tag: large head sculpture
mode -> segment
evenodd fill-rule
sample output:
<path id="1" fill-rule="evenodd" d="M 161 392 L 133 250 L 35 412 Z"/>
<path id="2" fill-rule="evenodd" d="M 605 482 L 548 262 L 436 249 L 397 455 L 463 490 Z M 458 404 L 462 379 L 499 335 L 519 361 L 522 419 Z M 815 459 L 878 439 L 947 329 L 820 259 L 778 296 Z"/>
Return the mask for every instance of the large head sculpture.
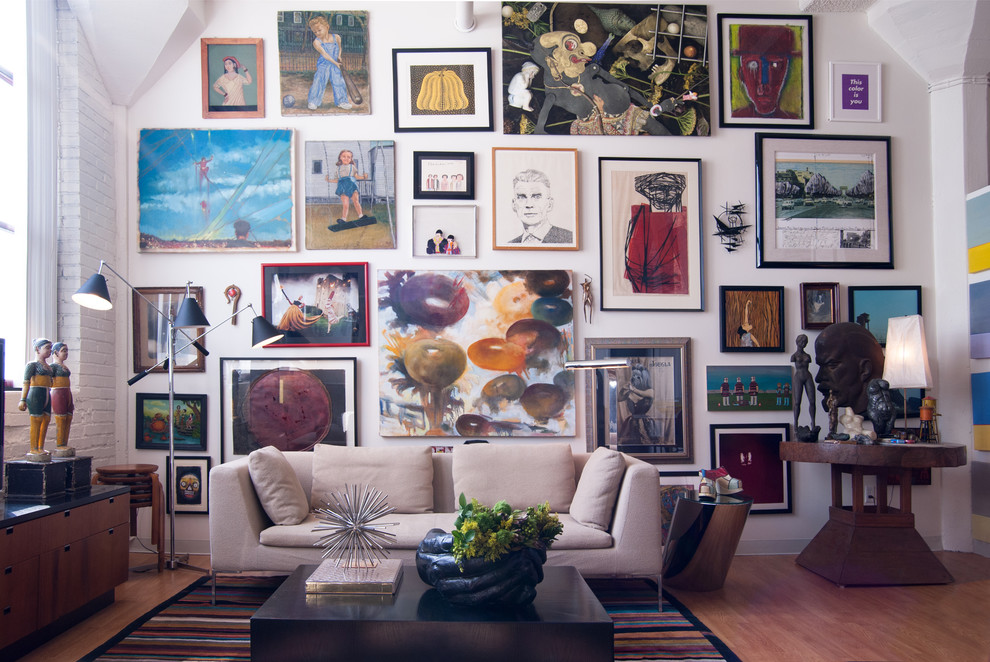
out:
<path id="1" fill-rule="evenodd" d="M 815 341 L 815 360 L 819 367 L 815 380 L 823 397 L 823 409 L 830 391 L 835 395 L 837 407 L 852 407 L 856 414 L 865 414 L 868 405 L 867 386 L 871 380 L 882 377 L 884 362 L 883 349 L 868 329 L 851 322 L 833 324 L 825 328 Z"/>

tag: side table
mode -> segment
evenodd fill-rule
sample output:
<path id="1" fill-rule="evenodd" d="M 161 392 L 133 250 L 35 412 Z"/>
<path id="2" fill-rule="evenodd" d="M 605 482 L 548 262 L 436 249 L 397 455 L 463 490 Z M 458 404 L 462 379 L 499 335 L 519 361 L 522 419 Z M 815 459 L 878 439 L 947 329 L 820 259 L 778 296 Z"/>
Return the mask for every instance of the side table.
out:
<path id="1" fill-rule="evenodd" d="M 662 576 L 664 586 L 699 591 L 717 590 L 723 586 L 754 499 L 741 493 L 702 498 L 695 491 L 689 496 L 680 496 L 676 503 L 663 556 Z"/>
<path id="2" fill-rule="evenodd" d="M 966 447 L 956 444 L 878 444 L 868 445 L 828 443 L 780 442 L 780 458 L 787 461 L 831 464 L 832 503 L 828 521 L 796 559 L 798 564 L 840 585 L 901 585 L 950 583 L 954 579 L 932 552 L 915 528 L 915 519 L 911 509 L 911 469 L 960 466 L 966 463 Z M 877 483 L 877 506 L 869 507 L 864 504 L 864 479 L 865 475 L 875 475 Z M 899 476 L 900 508 L 892 508 L 886 503 L 887 487 L 892 476 Z M 842 473 L 851 474 L 852 502 L 850 506 L 843 506 Z"/>

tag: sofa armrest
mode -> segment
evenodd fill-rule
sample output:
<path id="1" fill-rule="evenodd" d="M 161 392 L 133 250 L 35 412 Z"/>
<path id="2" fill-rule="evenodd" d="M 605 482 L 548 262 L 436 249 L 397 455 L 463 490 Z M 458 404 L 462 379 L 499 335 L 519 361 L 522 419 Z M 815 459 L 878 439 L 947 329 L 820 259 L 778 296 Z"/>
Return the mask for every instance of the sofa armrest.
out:
<path id="1" fill-rule="evenodd" d="M 643 576 L 660 575 L 661 565 L 660 481 L 657 467 L 625 454 L 626 469 L 616 502 L 611 529 L 614 544 L 619 556 L 616 572 L 621 568 L 627 572 L 634 567 L 636 572 L 628 573 Z"/>
<path id="2" fill-rule="evenodd" d="M 249 474 L 247 457 L 212 467 L 209 476 L 209 522 L 212 571 L 217 572 L 235 572 L 245 570 L 257 570 L 251 565 L 259 540 L 261 531 L 272 524 L 261 506 Z"/>

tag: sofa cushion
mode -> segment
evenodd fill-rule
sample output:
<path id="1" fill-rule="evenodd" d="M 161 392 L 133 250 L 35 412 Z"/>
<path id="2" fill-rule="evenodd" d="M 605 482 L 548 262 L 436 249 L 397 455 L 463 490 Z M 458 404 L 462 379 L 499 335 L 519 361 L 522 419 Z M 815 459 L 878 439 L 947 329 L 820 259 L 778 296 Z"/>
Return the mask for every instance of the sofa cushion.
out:
<path id="1" fill-rule="evenodd" d="M 573 500 L 570 507 L 570 515 L 577 521 L 585 525 L 601 531 L 608 531 L 615 503 L 625 469 L 625 462 L 621 453 L 604 447 L 599 447 L 594 452 L 586 464 L 578 481 Z"/>
<path id="2" fill-rule="evenodd" d="M 342 492 L 346 485 L 361 487 L 369 485 L 387 494 L 386 504 L 395 508 L 397 513 L 424 513 L 433 511 L 433 473 L 432 450 L 429 446 L 349 447 L 326 445 L 320 444 L 314 448 L 312 503 L 313 508 L 322 506 L 322 500 L 332 492 Z"/>
<path id="3" fill-rule="evenodd" d="M 280 450 L 272 445 L 251 452 L 248 457 L 248 468 L 250 477 L 259 500 L 268 517 L 277 525 L 296 525 L 306 518 L 310 510 L 308 498 L 295 472 Z"/>
<path id="4" fill-rule="evenodd" d="M 567 442 L 531 445 L 470 444 L 454 447 L 452 466 L 455 499 L 462 493 L 469 499 L 473 498 L 489 506 L 504 498 L 513 508 L 522 509 L 548 501 L 552 510 L 558 512 L 568 512 L 575 490 L 574 464 L 570 446 Z"/>

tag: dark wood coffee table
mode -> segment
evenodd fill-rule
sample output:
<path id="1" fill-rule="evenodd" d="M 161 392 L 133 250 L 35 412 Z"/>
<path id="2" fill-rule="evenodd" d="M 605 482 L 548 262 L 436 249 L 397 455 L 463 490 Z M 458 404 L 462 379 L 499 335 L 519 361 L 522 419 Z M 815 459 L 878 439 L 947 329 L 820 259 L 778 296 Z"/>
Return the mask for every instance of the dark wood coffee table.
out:
<path id="1" fill-rule="evenodd" d="M 613 662 L 613 622 L 577 570 L 572 567 L 545 567 L 545 579 L 537 587 L 537 597 L 531 605 L 519 608 L 489 607 L 464 607 L 450 604 L 431 587 L 421 581 L 414 566 L 406 566 L 397 592 L 392 596 L 305 594 L 305 581 L 318 566 L 300 565 L 251 618 L 251 656 L 253 661 L 298 661 L 425 660 L 460 659 L 475 662 Z"/>

